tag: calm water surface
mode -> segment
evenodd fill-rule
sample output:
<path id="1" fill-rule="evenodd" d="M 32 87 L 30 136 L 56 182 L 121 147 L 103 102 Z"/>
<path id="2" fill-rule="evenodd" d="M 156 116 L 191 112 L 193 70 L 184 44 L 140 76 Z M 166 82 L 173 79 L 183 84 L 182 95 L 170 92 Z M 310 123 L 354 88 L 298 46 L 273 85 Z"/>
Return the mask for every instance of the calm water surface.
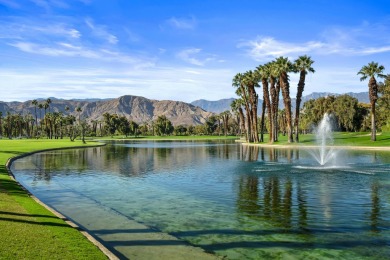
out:
<path id="1" fill-rule="evenodd" d="M 132 244 L 120 236 L 131 231 L 125 229 L 125 220 L 135 220 L 146 225 L 171 234 L 190 243 L 231 259 L 285 258 L 298 259 L 341 259 L 390 259 L 390 152 L 364 152 L 350 151 L 340 152 L 335 163 L 326 167 L 319 167 L 308 150 L 270 149 L 243 146 L 229 142 L 139 142 L 111 142 L 105 147 L 48 152 L 36 154 L 16 161 L 11 169 L 18 180 L 42 201 L 61 212 L 97 236 L 108 246 L 126 256 L 126 247 Z M 113 221 L 120 216 L 122 221 Z"/>

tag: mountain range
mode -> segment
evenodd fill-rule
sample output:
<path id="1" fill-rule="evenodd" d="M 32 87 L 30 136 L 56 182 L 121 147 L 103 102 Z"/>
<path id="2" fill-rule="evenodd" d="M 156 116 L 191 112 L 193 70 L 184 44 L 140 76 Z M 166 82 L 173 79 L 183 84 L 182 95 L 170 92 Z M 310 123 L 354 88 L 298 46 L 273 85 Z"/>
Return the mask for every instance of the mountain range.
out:
<path id="1" fill-rule="evenodd" d="M 89 120 L 101 120 L 104 113 L 117 114 L 125 117 L 140 124 L 147 123 L 155 120 L 159 116 L 164 115 L 171 121 L 173 125 L 197 125 L 205 123 L 208 118 L 215 113 L 217 114 L 230 109 L 230 105 L 234 98 L 217 100 L 218 101 L 210 101 L 202 99 L 187 103 L 178 101 L 164 100 L 160 101 L 138 96 L 126 95 L 118 98 L 106 99 L 77 99 L 67 100 L 54 98 L 50 98 L 52 102 L 49 109 L 45 112 L 61 112 L 65 114 L 79 115 L 75 110 L 78 106 L 82 109 L 80 116 Z M 35 108 L 31 100 L 23 102 L 0 102 L 0 112 L 5 116 L 7 112 L 25 114 L 30 113 L 35 116 Z M 315 92 L 302 98 L 302 104 L 308 100 L 331 95 L 341 95 L 327 92 Z M 359 93 L 346 93 L 356 98 L 363 103 L 369 103 L 368 92 L 363 92 Z M 37 108 L 38 118 L 42 118 L 45 111 Z M 262 100 L 259 100 L 259 113 L 261 112 Z M 36 99 L 40 103 L 46 102 L 46 99 Z M 280 108 L 284 107 L 282 99 L 280 101 Z M 296 99 L 292 99 L 293 107 Z M 67 106 L 70 110 L 66 111 Z"/>
<path id="2" fill-rule="evenodd" d="M 208 117 L 214 114 L 206 111 L 201 108 L 184 102 L 165 100 L 161 101 L 148 99 L 143 97 L 127 95 L 118 98 L 101 100 L 90 99 L 86 100 L 68 100 L 51 98 L 50 108 L 45 112 L 61 112 L 65 114 L 79 115 L 75 110 L 79 106 L 81 109 L 80 117 L 90 121 L 95 120 L 101 120 L 104 113 L 116 114 L 127 118 L 140 124 L 151 122 L 159 116 L 165 115 L 171 121 L 173 125 L 197 125 L 205 123 Z M 14 113 L 21 113 L 23 114 L 30 113 L 35 116 L 35 108 L 31 100 L 24 102 L 0 102 L 0 110 L 5 116 L 7 111 Z M 38 118 L 42 118 L 45 111 L 42 109 L 37 109 Z M 40 104 L 46 100 L 38 99 Z M 68 113 L 65 108 L 68 106 L 70 109 Z"/>

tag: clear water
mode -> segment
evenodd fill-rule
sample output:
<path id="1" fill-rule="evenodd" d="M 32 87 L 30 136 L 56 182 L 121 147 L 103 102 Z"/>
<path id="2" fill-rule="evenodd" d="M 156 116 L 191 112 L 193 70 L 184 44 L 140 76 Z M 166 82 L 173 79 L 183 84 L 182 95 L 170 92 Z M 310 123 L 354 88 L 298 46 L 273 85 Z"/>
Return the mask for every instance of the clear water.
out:
<path id="1" fill-rule="evenodd" d="M 33 155 L 16 161 L 12 170 L 18 180 L 41 200 L 64 214 L 87 229 L 109 247 L 126 257 L 126 249 L 132 242 L 126 240 L 126 234 L 134 232 L 127 222 L 132 220 L 173 235 L 192 244 L 230 259 L 257 259 L 261 258 L 294 259 L 390 259 L 390 152 L 368 152 L 348 151 L 338 154 L 338 162 L 328 167 L 320 166 L 306 150 L 270 149 L 243 146 L 228 142 L 113 142 L 104 147 L 47 152 Z"/>

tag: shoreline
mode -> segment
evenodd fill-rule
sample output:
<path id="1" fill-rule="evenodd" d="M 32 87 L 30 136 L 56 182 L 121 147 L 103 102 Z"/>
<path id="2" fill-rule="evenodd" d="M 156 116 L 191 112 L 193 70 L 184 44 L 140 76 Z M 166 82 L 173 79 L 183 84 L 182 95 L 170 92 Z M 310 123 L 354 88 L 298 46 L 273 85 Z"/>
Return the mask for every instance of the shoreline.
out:
<path id="1" fill-rule="evenodd" d="M 38 150 L 26 153 L 9 158 L 8 159 L 5 165 L 8 175 L 12 180 L 16 182 L 19 187 L 32 199 L 39 204 L 45 208 L 57 217 L 62 220 L 68 225 L 73 228 L 77 230 L 94 245 L 105 255 L 106 255 L 108 259 L 113 260 L 119 260 L 119 258 L 110 250 L 106 247 L 94 237 L 85 230 L 68 218 L 59 212 L 44 203 L 39 199 L 35 196 L 26 188 L 19 182 L 16 179 L 14 175 L 11 170 L 12 163 L 19 159 L 35 154 L 45 152 L 60 150 L 88 148 L 100 147 L 107 145 L 104 143 L 99 143 L 99 144 L 87 146 L 79 146 L 59 148 L 53 148 Z"/>
<path id="2" fill-rule="evenodd" d="M 243 145 L 250 146 L 254 146 L 272 148 L 276 148 L 285 149 L 289 148 L 300 149 L 316 149 L 320 147 L 319 145 L 307 145 L 287 144 L 276 144 L 256 143 L 248 143 L 244 141 L 235 141 L 240 143 Z M 337 149 L 354 150 L 378 151 L 390 151 L 390 146 L 343 146 L 333 145 L 331 146 L 327 146 L 327 148 Z"/>
<path id="3" fill-rule="evenodd" d="M 172 240 L 177 241 L 177 245 L 168 247 L 160 246 L 151 251 L 145 247 L 134 245 L 132 248 L 131 256 L 124 256 L 121 252 L 114 248 L 110 249 L 104 245 L 102 240 L 98 237 L 96 237 L 67 217 L 53 208 L 47 205 L 35 196 L 17 180 L 11 170 L 12 163 L 19 159 L 38 153 L 60 150 L 101 147 L 107 145 L 105 142 L 98 143 L 98 140 L 93 140 L 98 144 L 87 146 L 80 146 L 57 148 L 53 148 L 38 150 L 21 154 L 8 159 L 5 165 L 8 175 L 29 197 L 52 213 L 71 227 L 77 230 L 102 252 L 109 260 L 118 260 L 124 257 L 129 259 L 139 257 L 143 255 L 150 259 L 169 259 L 178 260 L 188 256 L 188 259 L 221 259 L 216 254 L 205 251 L 203 248 L 191 245 L 185 241 L 166 233 L 149 227 L 135 221 L 129 221 L 133 229 L 146 230 L 150 230 L 150 234 L 146 235 L 142 232 L 142 239 L 150 240 L 152 245 L 154 240 Z M 139 239 L 141 238 L 133 235 L 133 239 Z"/>

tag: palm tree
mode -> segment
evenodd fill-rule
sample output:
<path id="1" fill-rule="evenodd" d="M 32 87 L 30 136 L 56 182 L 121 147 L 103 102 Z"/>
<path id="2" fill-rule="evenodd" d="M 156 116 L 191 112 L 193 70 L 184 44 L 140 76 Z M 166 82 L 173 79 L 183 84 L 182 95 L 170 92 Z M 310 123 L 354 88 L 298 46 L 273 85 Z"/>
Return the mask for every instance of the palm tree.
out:
<path id="1" fill-rule="evenodd" d="M 37 123 L 37 110 L 38 102 L 35 98 L 33 101 L 32 99 L 32 104 L 34 105 L 35 117 L 35 121 L 36 131 L 38 130 Z"/>
<path id="2" fill-rule="evenodd" d="M 316 71 L 311 67 L 314 62 L 311 58 L 310 56 L 305 55 L 298 57 L 299 58 L 294 61 L 294 68 L 295 72 L 300 73 L 300 76 L 297 89 L 296 102 L 295 123 L 295 141 L 299 143 L 299 118 L 301 101 L 303 90 L 304 92 L 305 80 L 306 74 L 309 72 L 313 73 Z"/>
<path id="3" fill-rule="evenodd" d="M 258 96 L 255 90 L 255 87 L 259 87 L 259 75 L 250 70 L 251 71 L 247 71 L 244 75 L 244 80 L 243 78 L 244 83 L 247 87 L 249 94 L 249 100 L 251 107 L 250 115 L 251 115 L 253 141 L 255 142 L 259 142 L 258 129 L 257 109 L 258 105 Z"/>
<path id="4" fill-rule="evenodd" d="M 282 57 L 278 57 L 280 58 L 276 59 L 275 63 L 280 73 L 279 79 L 283 97 L 285 109 L 286 111 L 287 129 L 288 133 L 288 142 L 291 143 L 293 142 L 292 124 L 291 105 L 290 90 L 288 72 L 291 72 L 293 67 L 291 62 L 286 58 Z"/>
<path id="5" fill-rule="evenodd" d="M 244 114 L 242 108 L 243 104 L 243 101 L 240 97 L 239 99 L 235 99 L 230 105 L 233 112 L 238 112 L 239 118 L 239 124 L 240 134 L 245 131 L 245 119 Z"/>
<path id="6" fill-rule="evenodd" d="M 273 137 L 273 123 L 272 119 L 273 115 L 272 113 L 271 104 L 268 85 L 269 81 L 268 80 L 270 76 L 270 68 L 269 64 L 264 64 L 266 65 L 262 65 L 258 66 L 256 72 L 258 73 L 262 83 L 263 91 L 263 109 L 261 119 L 261 141 L 265 141 L 263 140 L 264 122 L 264 117 L 265 111 L 264 106 L 266 109 L 268 114 L 269 128 L 270 132 L 269 133 L 269 142 L 273 142 L 274 138 Z"/>
<path id="7" fill-rule="evenodd" d="M 41 130 L 42 132 L 42 110 L 44 107 L 44 106 L 41 102 L 39 105 L 38 103 L 38 107 L 40 114 L 40 118 Z"/>
<path id="8" fill-rule="evenodd" d="M 276 142 L 278 141 L 278 128 L 279 130 L 278 123 L 279 104 L 280 88 L 280 80 L 279 82 L 280 73 L 279 69 L 275 61 L 271 61 L 268 65 L 270 69 L 270 88 L 271 102 L 272 106 L 271 107 L 272 118 L 273 124 L 272 122 L 273 127 L 272 131 L 273 133 L 273 141 Z"/>
<path id="9" fill-rule="evenodd" d="M 376 141 L 376 122 L 375 105 L 378 98 L 378 86 L 375 77 L 376 76 L 380 78 L 385 78 L 385 75 L 383 73 L 385 69 L 383 65 L 379 65 L 379 64 L 375 62 L 372 62 L 367 65 L 362 67 L 360 71 L 356 74 L 361 75 L 362 75 L 360 79 L 361 81 L 365 80 L 369 77 L 369 81 L 368 85 L 369 89 L 369 95 L 371 107 L 371 139 L 372 141 Z"/>
<path id="10" fill-rule="evenodd" d="M 85 124 L 81 122 L 81 114 L 82 110 L 81 107 L 77 107 L 76 110 L 77 113 L 78 111 L 78 117 L 79 125 L 81 129 L 81 133 L 82 141 L 83 143 L 87 143 L 85 141 Z"/>
<path id="11" fill-rule="evenodd" d="M 49 114 L 50 112 L 50 105 L 52 102 L 52 101 L 49 97 L 46 101 L 47 106 L 49 109 Z"/>
<path id="12" fill-rule="evenodd" d="M 246 140 L 247 142 L 251 142 L 253 141 L 251 131 L 251 117 L 250 108 L 249 97 L 248 93 L 247 88 L 244 83 L 244 75 L 240 73 L 237 73 L 234 77 L 233 79 L 232 86 L 237 88 L 236 93 L 243 101 L 245 107 L 246 113 Z"/>

